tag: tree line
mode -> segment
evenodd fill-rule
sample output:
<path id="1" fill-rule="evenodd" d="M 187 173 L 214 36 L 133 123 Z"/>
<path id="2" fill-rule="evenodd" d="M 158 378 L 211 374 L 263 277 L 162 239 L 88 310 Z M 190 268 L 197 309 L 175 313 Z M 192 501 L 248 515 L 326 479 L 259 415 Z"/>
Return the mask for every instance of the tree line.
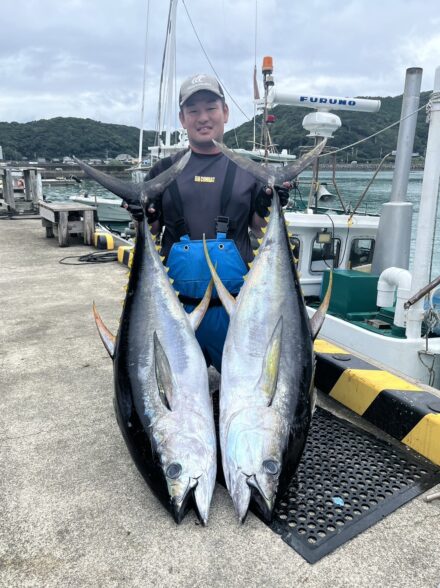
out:
<path id="1" fill-rule="evenodd" d="M 58 117 L 25 123 L 11 122 L 0 122 L 0 145 L 3 149 L 4 160 L 31 160 L 39 158 L 52 159 L 74 154 L 81 158 L 113 158 L 122 153 L 138 156 L 139 131 L 136 127 L 98 122 L 90 119 Z M 338 114 L 342 121 L 342 125 L 329 142 L 330 147 L 340 148 L 365 138 L 399 120 L 401 111 L 402 95 L 394 97 L 377 98 L 383 102 L 379 113 L 361 113 L 342 111 Z M 275 116 L 275 120 L 270 126 L 271 137 L 278 150 L 287 149 L 289 153 L 299 154 L 301 146 L 311 146 L 311 139 L 307 137 L 301 123 L 304 117 L 311 110 L 285 106 L 277 106 L 270 111 Z M 341 152 L 338 156 L 339 163 L 355 159 L 359 162 L 379 160 L 384 155 L 395 149 L 399 125 L 397 125 L 390 129 L 346 152 Z M 225 143 L 231 147 L 251 148 L 253 139 L 253 121 L 249 121 L 225 134 Z M 424 157 L 427 137 L 426 115 L 423 108 L 418 115 L 414 150 Z M 155 131 L 144 131 L 144 154 L 155 141 Z M 260 143 L 262 116 L 258 115 L 257 120 L 256 142 Z M 427 103 L 430 93 L 422 92 L 419 105 Z"/>

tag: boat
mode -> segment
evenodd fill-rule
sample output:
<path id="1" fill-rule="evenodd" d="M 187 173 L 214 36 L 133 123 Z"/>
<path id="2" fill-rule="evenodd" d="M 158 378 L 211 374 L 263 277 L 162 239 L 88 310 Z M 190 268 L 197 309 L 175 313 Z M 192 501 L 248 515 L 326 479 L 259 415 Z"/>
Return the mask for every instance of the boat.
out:
<path id="1" fill-rule="evenodd" d="M 440 139 L 440 114 L 439 110 L 440 68 L 436 72 L 434 92 L 430 102 L 430 133 L 428 139 L 414 258 L 414 270 L 409 271 L 409 259 L 412 207 L 406 198 L 420 92 L 421 68 L 409 68 L 407 72 L 390 202 L 385 204 L 380 215 L 349 214 L 329 208 L 312 197 L 303 210 L 285 210 L 285 216 L 298 264 L 309 316 L 313 315 L 328 283 L 329 273 L 333 270 L 333 291 L 329 310 L 321 334 L 326 341 L 398 376 L 419 384 L 440 389 L 440 305 L 439 278 L 430 282 L 430 271 L 440 175 L 440 158 L 437 145 Z M 374 113 L 380 106 L 379 101 L 322 96 L 306 101 L 305 96 L 282 94 L 272 87 L 266 99 L 272 104 L 315 107 L 316 111 L 306 116 L 302 124 L 316 141 L 324 137 L 330 138 L 340 125 L 339 117 L 331 111 L 360 108 Z M 312 184 L 319 185 L 319 163 L 314 167 Z"/>
<path id="2" fill-rule="evenodd" d="M 234 148 L 233 151 L 238 154 L 253 160 L 262 162 L 263 161 L 270 163 L 283 165 L 296 159 L 296 155 L 290 154 L 284 149 L 279 153 L 275 151 L 270 151 L 266 153 L 264 149 L 255 147 L 253 149 L 249 150 L 241 148 Z"/>
<path id="3" fill-rule="evenodd" d="M 116 196 L 109 198 L 84 193 L 72 196 L 68 199 L 83 204 L 88 204 L 96 207 L 97 211 L 98 221 L 103 224 L 114 223 L 124 223 L 128 224 L 132 219 L 128 211 L 122 206 L 123 202 L 122 200 Z"/>
<path id="4" fill-rule="evenodd" d="M 44 178 L 42 179 L 42 183 L 43 187 L 55 187 L 62 186 L 77 185 L 78 181 L 77 180 L 73 178 L 61 177 L 58 177 L 54 178 Z"/>

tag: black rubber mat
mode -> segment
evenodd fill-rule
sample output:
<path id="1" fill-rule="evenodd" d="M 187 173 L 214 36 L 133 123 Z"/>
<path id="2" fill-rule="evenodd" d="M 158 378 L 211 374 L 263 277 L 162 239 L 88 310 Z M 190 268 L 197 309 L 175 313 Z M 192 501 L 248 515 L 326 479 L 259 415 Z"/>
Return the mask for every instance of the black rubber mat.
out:
<path id="1" fill-rule="evenodd" d="M 440 469 L 423 459 L 383 441 L 318 407 L 315 413 L 303 456 L 296 474 L 286 492 L 277 502 L 270 528 L 310 563 L 314 563 L 418 495 L 440 482 Z"/>

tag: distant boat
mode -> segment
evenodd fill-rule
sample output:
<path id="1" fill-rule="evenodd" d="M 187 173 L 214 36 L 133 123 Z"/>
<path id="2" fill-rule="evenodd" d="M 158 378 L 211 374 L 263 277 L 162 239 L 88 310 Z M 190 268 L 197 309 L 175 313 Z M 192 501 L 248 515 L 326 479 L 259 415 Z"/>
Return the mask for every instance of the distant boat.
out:
<path id="1" fill-rule="evenodd" d="M 242 148 L 234 148 L 233 151 L 238 154 L 249 158 L 255 161 L 266 161 L 270 163 L 277 163 L 282 164 L 290 162 L 295 160 L 296 156 L 292 154 L 288 154 L 286 150 L 282 150 L 281 153 L 270 151 L 266 154 L 264 149 L 260 148 L 255 148 L 251 150 L 247 150 Z"/>

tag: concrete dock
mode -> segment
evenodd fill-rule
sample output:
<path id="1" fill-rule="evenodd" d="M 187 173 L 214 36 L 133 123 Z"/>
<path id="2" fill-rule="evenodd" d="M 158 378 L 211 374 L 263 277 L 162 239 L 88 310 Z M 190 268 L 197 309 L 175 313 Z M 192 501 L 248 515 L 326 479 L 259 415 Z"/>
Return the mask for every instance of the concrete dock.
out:
<path id="1" fill-rule="evenodd" d="M 427 503 L 421 495 L 312 566 L 251 514 L 243 526 L 237 524 L 230 498 L 222 487 L 216 487 L 208 527 L 201 527 L 191 512 L 178 527 L 150 492 L 131 459 L 116 422 L 112 402 L 112 364 L 96 332 L 91 309 L 94 300 L 106 324 L 116 332 L 127 271 L 118 263 L 71 265 L 60 265 L 60 258 L 90 253 L 92 249 L 79 242 L 61 250 L 56 240 L 46 238 L 40 219 L 0 220 L 1 363 L 0 448 L 0 587 L 68 587 L 166 586 L 177 583 L 180 587 L 230 586 L 279 587 L 337 587 L 438 588 L 440 584 L 440 499 Z M 439 492 L 440 485 L 427 493 Z"/>

